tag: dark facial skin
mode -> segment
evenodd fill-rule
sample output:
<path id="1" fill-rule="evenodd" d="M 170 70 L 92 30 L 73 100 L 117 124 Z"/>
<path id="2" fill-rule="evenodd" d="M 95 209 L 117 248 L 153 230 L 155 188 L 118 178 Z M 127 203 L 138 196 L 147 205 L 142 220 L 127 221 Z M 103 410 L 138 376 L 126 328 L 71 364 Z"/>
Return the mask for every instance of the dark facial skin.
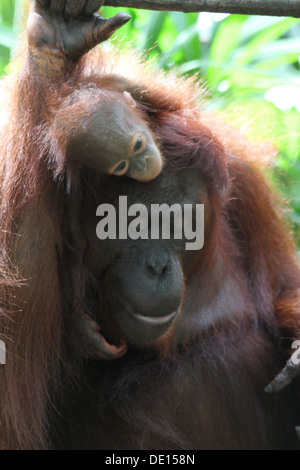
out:
<path id="1" fill-rule="evenodd" d="M 80 165 L 93 169 L 98 172 L 120 176 L 124 175 L 139 181 L 147 182 L 157 177 L 162 170 L 163 160 L 152 134 L 145 122 L 135 110 L 135 103 L 130 94 L 126 92 L 122 93 L 111 93 L 107 91 L 95 90 L 84 90 L 73 93 L 69 100 L 71 106 L 65 105 L 57 112 L 54 123 L 54 129 L 63 129 L 68 137 L 66 150 L 68 159 Z M 76 115 L 76 120 L 70 120 L 71 115 Z M 73 110 L 77 102 L 78 110 Z M 82 107 L 82 115 L 79 115 Z M 90 102 L 90 106 L 85 104 Z"/>
<path id="2" fill-rule="evenodd" d="M 147 345 L 169 332 L 174 324 L 184 297 L 184 279 L 188 271 L 201 254 L 200 251 L 185 251 L 186 239 L 133 240 L 129 238 L 122 240 L 99 240 L 96 234 L 96 226 L 100 218 L 95 217 L 97 206 L 96 200 L 93 206 L 87 200 L 85 206 L 90 211 L 85 213 L 81 222 L 87 238 L 88 249 L 85 255 L 85 262 L 100 286 L 101 295 L 106 300 L 102 303 L 108 307 L 106 311 L 97 312 L 95 320 L 100 327 L 99 342 L 104 350 L 104 340 L 110 344 L 119 345 L 123 352 L 124 344 Z M 205 210 L 207 211 L 205 187 L 199 190 L 200 177 L 195 171 L 186 170 L 178 175 L 164 173 L 146 185 L 126 179 L 120 179 L 118 184 L 112 185 L 110 179 L 101 181 L 98 204 L 108 203 L 115 206 L 118 218 L 119 195 L 127 196 L 128 207 L 135 203 L 140 203 L 150 208 L 150 204 L 200 204 L 205 203 Z M 135 217 L 128 217 L 128 223 Z"/>

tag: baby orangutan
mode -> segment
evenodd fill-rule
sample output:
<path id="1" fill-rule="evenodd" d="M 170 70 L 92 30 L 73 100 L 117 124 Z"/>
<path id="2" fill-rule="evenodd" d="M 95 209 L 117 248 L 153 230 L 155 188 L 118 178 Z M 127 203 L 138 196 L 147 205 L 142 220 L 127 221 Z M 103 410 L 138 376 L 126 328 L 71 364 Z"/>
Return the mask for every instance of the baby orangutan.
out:
<path id="1" fill-rule="evenodd" d="M 81 166 L 85 166 L 100 172 L 119 176 L 123 175 L 144 182 L 152 180 L 160 174 L 163 164 L 163 160 L 154 137 L 143 118 L 136 108 L 136 104 L 130 93 L 95 89 L 81 89 L 74 92 L 65 100 L 56 113 L 52 126 L 52 133 L 58 141 L 58 145 L 68 159 Z"/>

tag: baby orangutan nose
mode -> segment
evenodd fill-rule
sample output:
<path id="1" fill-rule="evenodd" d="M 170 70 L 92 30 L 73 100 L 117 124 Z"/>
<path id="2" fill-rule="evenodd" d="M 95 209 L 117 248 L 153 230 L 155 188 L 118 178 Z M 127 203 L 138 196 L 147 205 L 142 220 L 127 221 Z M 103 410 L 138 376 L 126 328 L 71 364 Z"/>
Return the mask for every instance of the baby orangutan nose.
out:
<path id="1" fill-rule="evenodd" d="M 146 156 L 141 156 L 136 159 L 135 165 L 138 170 L 141 171 L 145 170 L 147 167 L 147 161 L 148 157 Z"/>

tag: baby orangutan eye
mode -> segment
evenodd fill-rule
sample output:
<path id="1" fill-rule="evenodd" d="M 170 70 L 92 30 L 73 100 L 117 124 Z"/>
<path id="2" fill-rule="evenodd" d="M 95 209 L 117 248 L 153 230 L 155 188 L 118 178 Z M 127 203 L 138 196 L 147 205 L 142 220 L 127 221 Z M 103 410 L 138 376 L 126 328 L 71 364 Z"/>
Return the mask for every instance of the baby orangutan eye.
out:
<path id="1" fill-rule="evenodd" d="M 126 161 L 122 161 L 116 166 L 112 172 L 112 174 L 118 175 L 122 175 L 126 173 L 128 169 L 128 162 Z"/>
<path id="2" fill-rule="evenodd" d="M 142 148 L 143 144 L 143 139 L 140 137 L 139 137 L 136 142 L 134 149 L 135 154 L 137 152 Z"/>
<path id="3" fill-rule="evenodd" d="M 129 154 L 133 156 L 141 154 L 146 148 L 147 146 L 147 139 L 144 135 L 140 134 L 136 134 L 132 139 L 131 144 L 129 148 Z"/>

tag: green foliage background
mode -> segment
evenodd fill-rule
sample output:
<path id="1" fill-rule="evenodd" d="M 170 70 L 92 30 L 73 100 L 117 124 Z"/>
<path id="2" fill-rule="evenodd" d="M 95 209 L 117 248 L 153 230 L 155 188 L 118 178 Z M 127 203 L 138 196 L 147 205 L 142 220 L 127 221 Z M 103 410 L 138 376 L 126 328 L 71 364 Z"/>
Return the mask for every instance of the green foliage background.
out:
<path id="1" fill-rule="evenodd" d="M 196 74 L 207 82 L 212 98 L 212 106 L 226 111 L 235 123 L 246 130 L 254 139 L 261 138 L 271 139 L 277 146 L 280 152 L 271 175 L 272 179 L 290 203 L 290 215 L 300 247 L 300 19 L 236 15 L 226 15 L 203 13 L 154 12 L 139 10 L 127 9 L 133 18 L 118 34 L 118 40 L 124 43 L 130 43 L 155 60 L 162 69 L 176 68 L 179 74 Z M 9 69 L 8 63 L 16 45 L 16 38 L 22 27 L 22 8 L 25 0 L 0 0 L 0 76 Z M 101 14 L 108 17 L 115 15 L 119 9 L 104 7 Z"/>

